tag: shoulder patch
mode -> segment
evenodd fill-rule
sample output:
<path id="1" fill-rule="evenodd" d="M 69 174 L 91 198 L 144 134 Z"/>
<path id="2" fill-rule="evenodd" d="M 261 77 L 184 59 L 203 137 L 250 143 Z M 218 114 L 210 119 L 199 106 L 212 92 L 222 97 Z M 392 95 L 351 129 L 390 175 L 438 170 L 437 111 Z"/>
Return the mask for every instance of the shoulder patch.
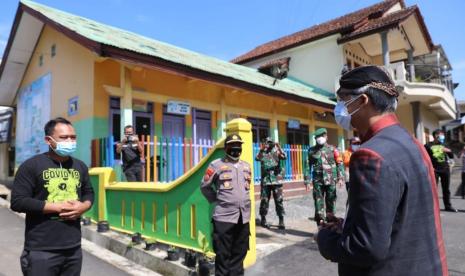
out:
<path id="1" fill-rule="evenodd" d="M 204 176 L 203 179 L 205 182 L 208 181 L 215 172 L 213 168 L 209 167 L 206 171 Z"/>

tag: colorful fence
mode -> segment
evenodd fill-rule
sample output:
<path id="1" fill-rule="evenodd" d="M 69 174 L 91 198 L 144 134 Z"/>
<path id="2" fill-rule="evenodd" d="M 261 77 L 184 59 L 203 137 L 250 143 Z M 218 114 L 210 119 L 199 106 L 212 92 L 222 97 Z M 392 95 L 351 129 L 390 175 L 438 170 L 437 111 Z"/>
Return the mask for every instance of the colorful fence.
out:
<path id="1" fill-rule="evenodd" d="M 195 166 L 174 181 L 155 185 L 151 182 L 116 182 L 114 170 L 110 168 L 91 168 L 90 173 L 90 178 L 95 194 L 94 206 L 85 214 L 95 221 L 107 220 L 113 229 L 128 233 L 140 232 L 144 237 L 155 239 L 160 242 L 180 247 L 201 251 L 201 248 L 197 240 L 201 231 L 208 240 L 210 252 L 212 248 L 212 231 L 211 214 L 213 206 L 201 195 L 200 184 L 209 163 L 218 158 L 224 156 L 223 145 L 224 140 L 220 140 Z M 241 159 L 249 163 L 253 166 L 251 125 L 244 119 L 235 119 L 227 124 L 226 129 L 227 133 L 239 133 L 244 141 Z M 249 266 L 253 264 L 256 258 L 255 237 L 255 223 L 250 223 L 250 237 L 249 250 L 244 265 Z M 251 221 L 255 221 L 254 188 L 252 184 L 249 191 L 251 202 Z M 158 145 L 158 141 L 149 141 L 146 145 Z M 107 156 L 100 152 L 98 156 Z M 100 150 L 100 143 L 95 142 Z"/>
<path id="2" fill-rule="evenodd" d="M 286 144 L 280 146 L 286 154 L 287 159 L 281 161 L 281 167 L 284 168 L 284 181 L 303 181 L 304 177 L 308 170 L 308 151 L 310 147 L 309 145 L 293 145 Z M 256 184 L 260 183 L 261 175 L 261 167 L 259 161 L 254 160 L 254 181 Z M 260 143 L 253 143 L 253 151 L 254 157 L 259 153 L 260 147 Z"/>
<path id="3" fill-rule="evenodd" d="M 167 182 L 175 180 L 199 163 L 199 162 L 209 151 L 215 143 L 213 140 L 200 139 L 196 144 L 191 138 L 172 137 L 142 136 L 141 140 L 144 150 L 142 159 L 146 164 L 143 169 L 144 180 L 148 182 Z M 114 167 L 119 162 L 119 156 L 115 151 L 116 142 L 114 141 L 113 136 L 109 137 L 92 140 L 92 167 Z"/>

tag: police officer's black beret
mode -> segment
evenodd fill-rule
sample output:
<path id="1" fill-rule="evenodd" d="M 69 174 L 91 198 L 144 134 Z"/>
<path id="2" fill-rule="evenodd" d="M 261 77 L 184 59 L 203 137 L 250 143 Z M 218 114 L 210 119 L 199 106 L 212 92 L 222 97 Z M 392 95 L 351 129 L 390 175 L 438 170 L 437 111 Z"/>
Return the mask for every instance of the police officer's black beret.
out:
<path id="1" fill-rule="evenodd" d="M 384 92 L 391 96 L 397 97 L 400 95 L 396 89 L 393 81 L 386 70 L 382 67 L 376 66 L 361 66 L 363 67 L 358 67 L 348 72 L 341 76 L 339 83 L 340 83 L 340 87 L 337 93 L 338 95 L 345 94 L 362 94 L 363 92 L 357 93 L 356 89 L 366 86 L 369 86 L 375 88 Z"/>
<path id="2" fill-rule="evenodd" d="M 224 145 L 226 145 L 232 143 L 240 143 L 242 144 L 243 142 L 241 138 L 238 134 L 231 134 L 227 136 L 225 140 Z"/>

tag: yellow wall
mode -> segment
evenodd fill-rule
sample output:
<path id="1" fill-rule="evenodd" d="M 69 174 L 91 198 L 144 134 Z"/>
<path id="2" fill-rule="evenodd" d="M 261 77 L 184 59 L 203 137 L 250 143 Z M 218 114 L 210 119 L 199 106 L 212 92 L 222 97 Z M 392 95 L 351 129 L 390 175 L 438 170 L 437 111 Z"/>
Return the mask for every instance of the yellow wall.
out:
<path id="1" fill-rule="evenodd" d="M 51 118 L 61 116 L 69 119 L 72 121 L 81 120 L 92 116 L 93 106 L 93 64 L 94 56 L 90 51 L 49 27 L 45 26 L 21 84 L 21 89 L 31 84 L 31 83 L 47 73 L 51 73 Z M 68 117 L 68 100 L 79 95 L 79 110 L 77 115 Z M 51 48 L 54 43 L 56 46 L 56 54 L 52 59 L 51 54 Z M 43 55 L 43 65 L 39 67 L 39 57 Z"/>
<path id="2" fill-rule="evenodd" d="M 402 126 L 407 129 L 410 133 L 414 134 L 413 124 L 413 120 L 412 109 L 410 104 L 406 104 L 408 105 L 399 105 L 396 111 L 396 114 Z"/>
<path id="3" fill-rule="evenodd" d="M 116 87 L 120 87 L 120 64 L 116 61 L 109 59 L 101 61 L 96 61 L 94 67 L 95 72 L 94 74 L 95 78 L 94 85 L 95 100 L 94 111 L 95 116 L 101 117 L 105 117 L 109 116 L 109 95 L 104 89 L 103 85 L 111 85 Z"/>

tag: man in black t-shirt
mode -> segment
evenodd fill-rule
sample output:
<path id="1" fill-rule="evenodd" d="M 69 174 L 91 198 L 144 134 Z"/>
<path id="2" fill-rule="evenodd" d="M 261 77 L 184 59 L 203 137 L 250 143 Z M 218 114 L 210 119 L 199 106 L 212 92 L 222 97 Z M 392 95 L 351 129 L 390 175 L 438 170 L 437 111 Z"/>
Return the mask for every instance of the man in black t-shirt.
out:
<path id="1" fill-rule="evenodd" d="M 90 181 L 87 166 L 81 161 L 70 156 L 76 149 L 76 133 L 70 122 L 63 118 L 56 118 L 48 122 L 44 127 L 45 135 L 45 141 L 49 146 L 49 151 L 35 156 L 25 161 L 18 169 L 13 186 L 11 200 L 11 207 L 13 211 L 26 213 L 25 242 L 23 252 L 20 259 L 22 271 L 26 275 L 80 275 L 82 263 L 80 222 L 80 216 L 91 207 L 94 195 Z"/>
<path id="2" fill-rule="evenodd" d="M 449 159 L 453 159 L 453 154 L 451 150 L 444 145 L 445 141 L 445 136 L 443 130 L 438 129 L 433 132 L 434 141 L 426 144 L 425 147 L 429 155 L 433 165 L 435 173 L 436 183 L 437 185 L 439 182 L 439 178 L 441 181 L 441 185 L 443 196 L 444 210 L 450 212 L 458 212 L 451 204 L 450 197 L 450 172 Z"/>
<path id="3" fill-rule="evenodd" d="M 117 144 L 116 151 L 119 155 L 121 152 L 122 156 L 123 165 L 122 167 L 127 181 L 131 182 L 136 181 L 142 181 L 142 168 L 141 157 L 143 150 L 142 145 L 137 136 L 134 132 L 133 126 L 127 125 L 124 129 L 124 137 L 121 142 Z"/>

